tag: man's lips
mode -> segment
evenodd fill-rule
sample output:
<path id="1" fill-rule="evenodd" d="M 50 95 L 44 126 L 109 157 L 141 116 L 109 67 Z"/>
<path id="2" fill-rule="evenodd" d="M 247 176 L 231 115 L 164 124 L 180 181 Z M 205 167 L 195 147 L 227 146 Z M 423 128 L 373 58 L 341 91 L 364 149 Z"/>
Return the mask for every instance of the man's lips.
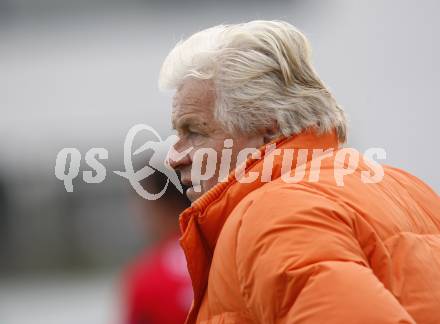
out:
<path id="1" fill-rule="evenodd" d="M 183 186 L 188 187 L 192 187 L 192 181 L 189 179 L 181 179 L 181 182 Z"/>

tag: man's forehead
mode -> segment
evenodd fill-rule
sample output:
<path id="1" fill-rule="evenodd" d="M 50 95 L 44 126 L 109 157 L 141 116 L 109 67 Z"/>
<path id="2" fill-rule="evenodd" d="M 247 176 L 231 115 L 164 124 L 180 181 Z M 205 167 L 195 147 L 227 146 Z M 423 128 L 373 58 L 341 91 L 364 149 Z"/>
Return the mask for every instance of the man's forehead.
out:
<path id="1" fill-rule="evenodd" d="M 213 88 L 209 81 L 201 80 L 187 80 L 177 90 L 173 98 L 172 120 L 173 126 L 185 115 L 190 115 L 199 114 L 203 115 L 207 114 L 211 115 L 214 104 L 214 100 L 215 98 Z"/>
<path id="2" fill-rule="evenodd" d="M 181 84 L 178 88 L 173 98 L 173 106 L 178 105 L 205 105 L 214 102 L 214 91 L 212 81 L 206 80 L 202 80 L 188 79 Z"/>

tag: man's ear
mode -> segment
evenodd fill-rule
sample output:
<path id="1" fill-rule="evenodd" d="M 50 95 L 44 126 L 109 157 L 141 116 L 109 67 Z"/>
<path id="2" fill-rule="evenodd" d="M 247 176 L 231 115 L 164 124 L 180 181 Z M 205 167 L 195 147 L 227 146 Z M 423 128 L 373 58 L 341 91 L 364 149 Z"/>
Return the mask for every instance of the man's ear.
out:
<path id="1" fill-rule="evenodd" d="M 272 141 L 277 137 L 279 136 L 280 132 L 279 126 L 277 122 L 278 121 L 273 120 L 269 126 L 265 128 L 263 136 L 264 136 L 264 143 L 266 144 Z"/>

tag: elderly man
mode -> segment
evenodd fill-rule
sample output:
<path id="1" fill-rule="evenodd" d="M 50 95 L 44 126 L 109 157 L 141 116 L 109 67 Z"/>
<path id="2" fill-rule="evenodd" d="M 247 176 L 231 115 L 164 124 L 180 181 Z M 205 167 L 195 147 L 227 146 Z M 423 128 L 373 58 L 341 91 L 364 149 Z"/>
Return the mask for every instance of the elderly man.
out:
<path id="1" fill-rule="evenodd" d="M 290 24 L 278 21 L 254 21 L 245 24 L 218 26 L 199 32 L 175 46 L 164 62 L 160 77 L 161 87 L 176 89 L 173 105 L 172 122 L 179 135 L 169 162 L 181 175 L 192 205 L 180 215 L 181 239 L 193 285 L 194 301 L 186 323 L 440 323 L 440 198 L 432 189 L 415 177 L 399 169 L 384 167 L 352 150 L 340 148 L 346 139 L 346 120 L 342 111 L 311 65 L 309 48 L 306 38 Z"/>

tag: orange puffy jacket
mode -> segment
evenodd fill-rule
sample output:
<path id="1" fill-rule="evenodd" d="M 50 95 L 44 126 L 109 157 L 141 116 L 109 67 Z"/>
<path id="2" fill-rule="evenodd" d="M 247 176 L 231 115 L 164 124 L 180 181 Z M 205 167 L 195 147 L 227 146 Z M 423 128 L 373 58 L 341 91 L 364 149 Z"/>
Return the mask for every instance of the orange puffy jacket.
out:
<path id="1" fill-rule="evenodd" d="M 282 155 L 275 155 L 271 182 L 257 181 L 245 184 L 239 182 L 231 175 L 227 182 L 218 184 L 192 204 L 180 217 L 182 236 L 180 241 L 185 253 L 194 291 L 193 305 L 186 323 L 375 323 L 440 323 L 440 197 L 419 179 L 403 171 L 385 166 L 383 180 L 374 184 L 361 182 L 362 172 L 373 172 L 361 156 L 357 164 L 335 164 L 335 154 L 323 154 L 318 180 L 309 181 L 311 160 L 307 156 L 304 181 L 288 184 L 280 177 Z M 333 148 L 338 151 L 338 142 L 334 133 L 321 135 L 309 131 L 276 142 L 278 148 Z M 335 182 L 335 171 L 354 165 L 341 186 Z M 247 160 L 246 172 L 262 171 L 263 160 Z M 294 158 L 292 165 L 297 166 Z"/>

